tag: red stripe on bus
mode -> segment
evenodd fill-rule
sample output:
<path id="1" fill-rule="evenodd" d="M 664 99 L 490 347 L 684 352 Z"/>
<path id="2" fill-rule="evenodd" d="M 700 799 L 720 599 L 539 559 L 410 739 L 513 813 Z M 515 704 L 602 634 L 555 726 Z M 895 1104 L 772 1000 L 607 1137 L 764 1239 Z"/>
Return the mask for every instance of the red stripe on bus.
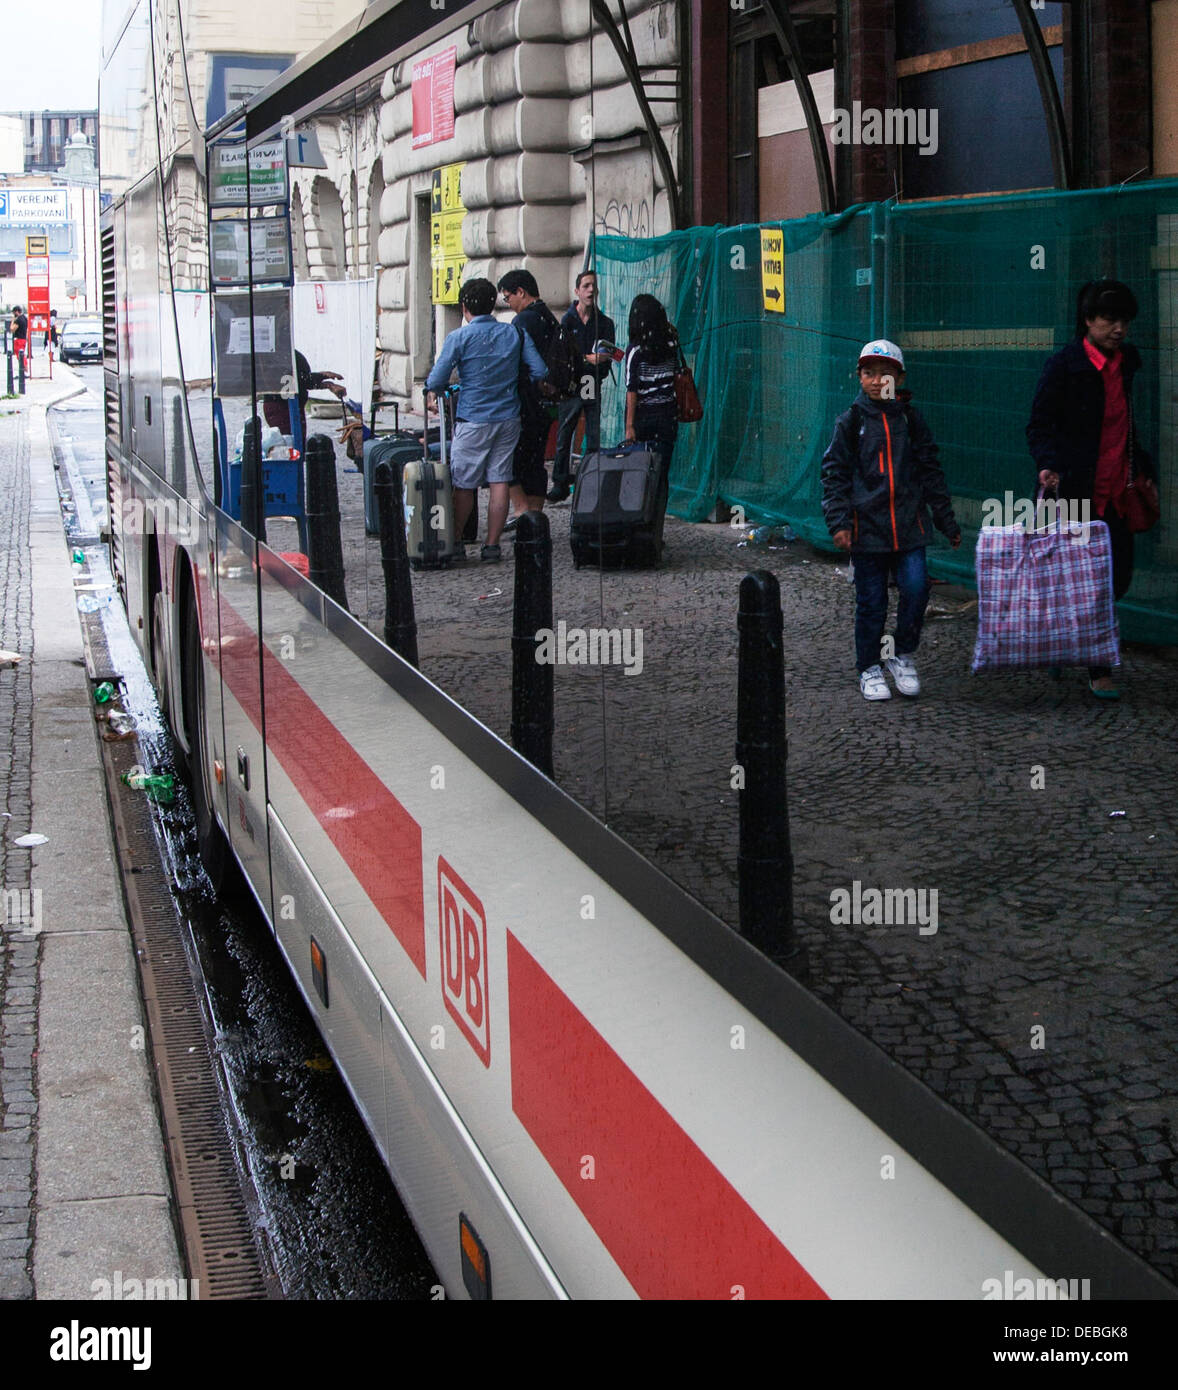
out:
<path id="1" fill-rule="evenodd" d="M 825 1299 L 827 1295 L 730 1183 L 583 1016 L 513 934 L 507 933 L 513 1111 L 640 1297 L 664 1299 Z"/>
<path id="2" fill-rule="evenodd" d="M 263 668 L 267 700 L 266 737 L 268 755 L 275 756 L 295 788 L 421 974 L 426 979 L 426 959 L 421 827 L 282 665 L 281 661 L 263 645 Z M 222 649 L 222 671 L 226 684 L 260 733 L 262 729 L 256 662 L 257 636 L 226 599 L 220 605 L 222 633 L 237 639 Z"/>

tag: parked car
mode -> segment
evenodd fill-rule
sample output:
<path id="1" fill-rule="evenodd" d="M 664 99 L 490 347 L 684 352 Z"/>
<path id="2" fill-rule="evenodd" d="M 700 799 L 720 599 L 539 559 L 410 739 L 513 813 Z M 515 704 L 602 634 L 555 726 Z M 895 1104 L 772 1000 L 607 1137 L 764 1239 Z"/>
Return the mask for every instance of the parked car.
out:
<path id="1" fill-rule="evenodd" d="M 61 328 L 59 358 L 64 363 L 75 362 L 101 362 L 103 348 L 101 319 L 76 319 L 68 322 Z"/>

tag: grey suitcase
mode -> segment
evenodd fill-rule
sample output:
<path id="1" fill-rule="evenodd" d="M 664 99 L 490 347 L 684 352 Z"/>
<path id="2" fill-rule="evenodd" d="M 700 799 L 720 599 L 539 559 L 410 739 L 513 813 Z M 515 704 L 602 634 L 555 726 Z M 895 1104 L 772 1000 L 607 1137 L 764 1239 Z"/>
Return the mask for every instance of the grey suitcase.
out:
<path id="1" fill-rule="evenodd" d="M 404 499 L 409 560 L 414 569 L 438 569 L 448 566 L 455 553 L 453 494 L 449 468 L 446 435 L 446 402 L 443 397 L 439 413 L 440 433 L 437 459 L 431 458 L 427 433 L 419 447 L 422 455 L 406 463 L 404 469 Z"/>

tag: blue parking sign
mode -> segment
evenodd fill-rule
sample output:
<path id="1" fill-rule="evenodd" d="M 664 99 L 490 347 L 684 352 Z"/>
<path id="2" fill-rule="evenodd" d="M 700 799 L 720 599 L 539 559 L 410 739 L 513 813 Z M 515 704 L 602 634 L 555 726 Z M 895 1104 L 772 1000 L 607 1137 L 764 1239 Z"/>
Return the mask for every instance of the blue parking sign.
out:
<path id="1" fill-rule="evenodd" d="M 0 190 L 0 218 L 7 219 L 9 215 L 8 198 L 8 190 Z"/>

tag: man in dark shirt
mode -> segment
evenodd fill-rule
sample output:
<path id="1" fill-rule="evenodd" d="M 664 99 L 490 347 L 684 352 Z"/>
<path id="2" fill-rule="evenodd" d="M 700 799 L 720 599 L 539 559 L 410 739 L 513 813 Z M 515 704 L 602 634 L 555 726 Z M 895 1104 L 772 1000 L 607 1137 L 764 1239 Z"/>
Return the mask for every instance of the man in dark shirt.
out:
<path id="1" fill-rule="evenodd" d="M 551 418 L 540 394 L 538 382 L 524 371 L 520 377 L 521 429 L 514 456 L 510 494 L 515 518 L 505 529 L 513 531 L 515 519 L 526 510 L 539 511 L 543 509 L 547 484 L 545 453 Z M 502 276 L 497 285 L 509 309 L 515 313 L 514 325 L 530 337 L 541 358 L 546 360 L 549 347 L 558 327 L 556 318 L 538 294 L 538 285 L 533 275 L 525 270 L 513 270 Z"/>
<path id="2" fill-rule="evenodd" d="M 296 372 L 293 393 L 287 392 L 284 386 L 284 395 L 266 394 L 261 399 L 263 416 L 267 425 L 277 428 L 284 434 L 290 433 L 291 424 L 289 406 L 290 393 L 297 396 L 298 415 L 302 434 L 302 448 L 306 447 L 307 430 L 306 421 L 306 407 L 310 390 L 327 389 L 342 400 L 347 394 L 341 375 L 332 371 L 312 372 L 308 361 L 302 353 L 296 350 L 294 354 Z"/>
<path id="3" fill-rule="evenodd" d="M 28 318 L 24 311 L 23 306 L 17 305 L 14 309 L 11 324 L 14 351 L 18 357 L 23 357 L 28 361 Z"/>
<path id="4" fill-rule="evenodd" d="M 580 397 L 559 405 L 559 428 L 549 501 L 558 502 L 568 498 L 572 479 L 571 458 L 573 443 L 578 422 L 584 412 L 586 449 L 591 452 L 600 448 L 600 393 L 605 380 L 611 375 L 613 358 L 607 354 L 594 353 L 593 348 L 598 341 L 614 343 L 616 331 L 613 320 L 601 312 L 597 303 L 598 287 L 596 273 L 584 270 L 576 281 L 576 300 L 560 322 L 573 333 L 582 353 L 584 364 L 583 389 Z"/>

